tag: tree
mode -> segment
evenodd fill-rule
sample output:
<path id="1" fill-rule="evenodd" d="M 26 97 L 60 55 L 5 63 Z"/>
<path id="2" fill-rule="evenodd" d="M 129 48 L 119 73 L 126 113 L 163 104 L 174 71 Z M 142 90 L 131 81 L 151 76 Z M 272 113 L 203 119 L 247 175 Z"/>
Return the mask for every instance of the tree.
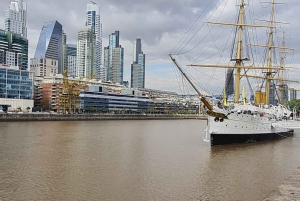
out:
<path id="1" fill-rule="evenodd" d="M 30 108 L 29 105 L 26 109 L 28 113 L 29 112 Z"/>
<path id="2" fill-rule="evenodd" d="M 284 104 L 285 106 L 290 108 L 291 112 L 295 106 L 296 108 L 297 114 L 299 114 L 300 112 L 300 99 L 294 99 L 294 100 L 287 102 Z"/>

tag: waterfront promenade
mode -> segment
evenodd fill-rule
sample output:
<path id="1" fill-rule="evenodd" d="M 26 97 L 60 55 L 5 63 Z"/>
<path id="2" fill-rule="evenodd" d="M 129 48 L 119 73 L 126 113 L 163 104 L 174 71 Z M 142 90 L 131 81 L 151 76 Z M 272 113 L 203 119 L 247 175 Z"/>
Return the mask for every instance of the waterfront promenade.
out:
<path id="1" fill-rule="evenodd" d="M 13 121 L 77 121 L 84 120 L 82 121 L 89 120 L 140 120 L 163 119 L 161 120 L 168 119 L 200 119 L 207 120 L 207 116 L 203 115 L 178 115 L 156 114 L 147 114 L 143 115 L 141 114 L 61 114 L 41 113 L 10 113 L 6 114 L 0 114 L 0 121 L 4 122 Z"/>
<path id="2" fill-rule="evenodd" d="M 270 193 L 272 194 L 263 200 L 264 201 L 299 201 L 300 199 L 300 166 L 292 175 L 285 180 L 284 181 L 277 189 L 277 190 L 272 193 Z"/>

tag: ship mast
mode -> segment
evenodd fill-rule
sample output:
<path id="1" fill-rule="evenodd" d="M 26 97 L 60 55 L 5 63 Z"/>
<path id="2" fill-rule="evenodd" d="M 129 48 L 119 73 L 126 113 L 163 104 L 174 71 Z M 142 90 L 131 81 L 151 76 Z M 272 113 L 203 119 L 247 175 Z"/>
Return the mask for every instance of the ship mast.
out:
<path id="1" fill-rule="evenodd" d="M 268 42 L 268 61 L 267 65 L 268 67 L 266 75 L 266 86 L 265 90 L 266 94 L 266 102 L 267 106 L 269 104 L 270 92 L 270 87 L 271 79 L 270 79 L 272 75 L 271 69 L 272 61 L 272 55 L 273 37 L 273 32 L 274 14 L 275 0 L 272 0 L 272 7 L 270 21 L 270 30 Z"/>
<path id="2" fill-rule="evenodd" d="M 239 26 L 238 31 L 238 38 L 237 51 L 236 62 L 236 66 L 238 67 L 236 71 L 235 82 L 235 97 L 234 102 L 237 103 L 239 102 L 239 96 L 240 82 L 240 78 L 242 62 L 242 37 L 243 27 L 241 26 Z M 241 3 L 239 13 L 239 24 L 243 25 L 244 11 L 244 0 L 241 0 Z"/>

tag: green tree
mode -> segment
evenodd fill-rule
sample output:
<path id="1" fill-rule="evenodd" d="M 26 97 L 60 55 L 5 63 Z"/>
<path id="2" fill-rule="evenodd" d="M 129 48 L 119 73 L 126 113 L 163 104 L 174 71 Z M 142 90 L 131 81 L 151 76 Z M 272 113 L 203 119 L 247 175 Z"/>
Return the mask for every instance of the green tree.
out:
<path id="1" fill-rule="evenodd" d="M 291 112 L 295 106 L 296 108 L 297 114 L 299 114 L 300 112 L 300 99 L 294 99 L 294 100 L 287 102 L 284 104 L 285 106 L 290 108 Z"/>

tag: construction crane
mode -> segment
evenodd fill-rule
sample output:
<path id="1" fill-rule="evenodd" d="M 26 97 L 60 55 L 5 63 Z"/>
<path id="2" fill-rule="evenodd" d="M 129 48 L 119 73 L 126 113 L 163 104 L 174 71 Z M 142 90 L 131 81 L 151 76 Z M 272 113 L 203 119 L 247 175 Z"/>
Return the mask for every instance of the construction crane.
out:
<path id="1" fill-rule="evenodd" d="M 74 81 L 69 81 L 68 79 L 67 72 L 65 69 L 63 72 L 63 86 L 62 93 L 59 98 L 59 110 L 61 110 L 63 114 L 80 112 L 80 102 L 81 104 L 80 97 L 80 90 L 84 88 L 90 80 L 94 78 L 94 74 L 90 76 L 87 78 L 81 78 Z M 82 82 L 83 80 L 83 83 L 79 83 Z"/>

